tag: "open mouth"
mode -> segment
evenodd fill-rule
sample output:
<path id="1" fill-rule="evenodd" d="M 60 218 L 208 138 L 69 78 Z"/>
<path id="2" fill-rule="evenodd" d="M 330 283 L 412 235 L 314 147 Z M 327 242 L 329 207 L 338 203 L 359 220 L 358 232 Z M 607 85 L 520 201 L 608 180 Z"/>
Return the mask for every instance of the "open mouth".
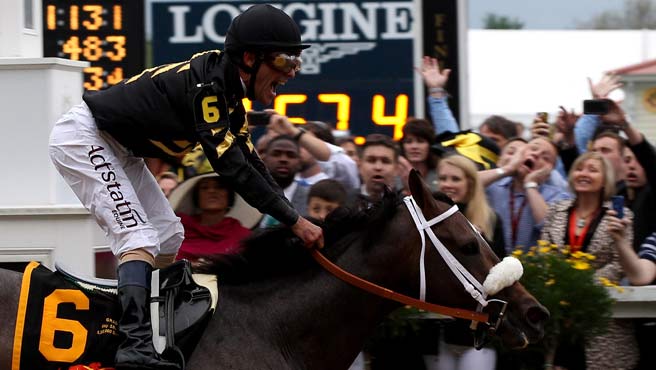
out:
<path id="1" fill-rule="evenodd" d="M 277 91 L 277 88 L 280 86 L 284 86 L 286 82 L 287 81 L 274 81 L 271 85 L 271 90 L 273 95 L 276 95 Z"/>
<path id="2" fill-rule="evenodd" d="M 525 166 L 532 170 L 534 166 L 534 161 L 531 159 L 527 159 L 524 163 Z"/>

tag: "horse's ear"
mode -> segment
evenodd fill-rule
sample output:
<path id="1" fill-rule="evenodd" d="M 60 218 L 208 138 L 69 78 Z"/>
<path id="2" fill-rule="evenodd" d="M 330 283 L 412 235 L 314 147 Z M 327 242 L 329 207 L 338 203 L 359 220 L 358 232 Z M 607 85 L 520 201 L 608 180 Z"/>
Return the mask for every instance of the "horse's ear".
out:
<path id="1" fill-rule="evenodd" d="M 422 179 L 420 174 L 417 170 L 413 169 L 409 172 L 408 180 L 409 188 L 412 195 L 419 207 L 423 209 L 425 205 L 426 200 L 432 197 L 430 189 L 428 187 Z"/>

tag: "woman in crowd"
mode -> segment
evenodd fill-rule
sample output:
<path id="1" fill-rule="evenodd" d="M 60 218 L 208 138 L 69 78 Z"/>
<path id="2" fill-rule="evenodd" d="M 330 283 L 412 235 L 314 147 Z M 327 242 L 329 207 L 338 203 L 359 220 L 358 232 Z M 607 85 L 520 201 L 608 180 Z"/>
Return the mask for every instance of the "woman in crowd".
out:
<path id="1" fill-rule="evenodd" d="M 619 282 L 624 275 L 620 265 L 616 246 L 619 242 L 631 244 L 633 233 L 630 228 L 622 233 L 609 232 L 609 216 L 607 212 L 610 207 L 608 200 L 615 191 L 615 179 L 613 168 L 599 153 L 587 152 L 577 158 L 570 171 L 569 182 L 576 199 L 565 200 L 552 204 L 545 219 L 541 237 L 545 241 L 562 246 L 569 245 L 572 252 L 581 251 L 591 254 L 596 258 L 591 261 L 596 276 Z M 563 344 L 557 351 L 554 365 L 570 370 L 581 369 L 593 370 L 598 369 L 632 369 L 637 362 L 637 345 L 634 338 L 632 321 L 613 319 L 609 325 L 607 332 L 593 339 L 583 348 L 582 344 L 573 343 Z M 625 208 L 624 213 L 626 218 L 632 218 L 631 212 Z"/>
<path id="2" fill-rule="evenodd" d="M 505 257 L 505 252 L 501 220 L 489 205 L 482 185 L 478 178 L 476 165 L 468 158 L 458 155 L 450 155 L 441 159 L 438 166 L 439 190 L 447 195 L 458 205 L 460 210 L 480 232 L 500 259 Z M 444 326 L 443 338 L 440 342 L 437 368 L 441 370 L 480 369 L 478 370 L 494 369 L 496 361 L 496 351 L 492 348 L 486 347 L 478 351 L 473 348 L 473 339 L 469 329 L 470 322 L 463 320 L 448 321 Z"/>
<path id="3" fill-rule="evenodd" d="M 217 174 L 206 174 L 189 179 L 178 187 L 172 194 L 170 200 L 176 213 L 181 219 L 185 232 L 185 238 L 177 255 L 177 259 L 186 259 L 194 261 L 205 255 L 218 254 L 234 254 L 240 252 L 240 241 L 250 234 L 250 230 L 242 225 L 238 219 L 229 217 L 229 213 L 236 202 L 236 193 Z"/>
<path id="4" fill-rule="evenodd" d="M 412 167 L 421 173 L 422 177 L 432 190 L 437 190 L 437 175 L 435 169 L 437 158 L 430 150 L 431 145 L 435 143 L 435 133 L 431 123 L 425 119 L 409 118 L 403 128 L 403 137 L 401 141 L 401 155 L 400 162 L 403 167 L 409 167 L 400 169 L 404 175 L 404 183 L 407 187 L 407 174 Z"/>

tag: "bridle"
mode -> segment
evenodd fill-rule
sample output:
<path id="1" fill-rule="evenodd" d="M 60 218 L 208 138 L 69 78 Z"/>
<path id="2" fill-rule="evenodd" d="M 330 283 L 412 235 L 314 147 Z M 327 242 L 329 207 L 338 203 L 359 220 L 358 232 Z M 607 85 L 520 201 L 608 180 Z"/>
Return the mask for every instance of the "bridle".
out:
<path id="1" fill-rule="evenodd" d="M 419 300 L 393 291 L 360 278 L 340 268 L 325 257 L 316 249 L 311 249 L 311 254 L 320 265 L 338 278 L 348 283 L 375 295 L 431 312 L 468 320 L 472 320 L 472 329 L 477 329 L 477 324 L 482 322 L 487 328 L 487 332 L 493 334 L 499 327 L 504 317 L 508 302 L 497 299 L 487 299 L 487 294 L 483 286 L 451 253 L 436 236 L 431 227 L 443 221 L 457 212 L 458 208 L 456 204 L 446 211 L 430 220 L 426 220 L 420 208 L 412 196 L 408 196 L 403 199 L 421 236 L 422 245 L 420 257 L 420 289 Z M 425 255 L 426 243 L 425 234 L 427 234 L 435 248 L 472 298 L 479 302 L 476 311 L 449 307 L 425 302 L 426 281 L 425 266 Z M 499 309 L 494 320 L 490 320 L 490 314 L 482 311 L 491 303 L 499 304 Z M 473 230 L 478 233 L 474 227 L 470 224 Z M 475 346 L 483 345 L 482 341 Z"/>

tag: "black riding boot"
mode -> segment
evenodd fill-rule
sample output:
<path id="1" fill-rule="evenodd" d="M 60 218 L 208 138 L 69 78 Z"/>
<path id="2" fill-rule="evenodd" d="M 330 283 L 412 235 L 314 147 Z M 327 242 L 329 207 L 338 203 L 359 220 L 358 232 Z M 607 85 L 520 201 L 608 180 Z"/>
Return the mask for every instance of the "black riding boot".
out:
<path id="1" fill-rule="evenodd" d="M 125 338 L 118 349 L 115 360 L 115 369 L 178 370 L 182 369 L 178 364 L 162 360 L 154 348 L 152 340 L 152 333 L 149 304 L 150 300 L 150 285 L 152 268 L 148 263 L 141 261 L 128 261 L 118 266 L 118 293 L 122 312 L 119 324 L 119 331 Z"/>

